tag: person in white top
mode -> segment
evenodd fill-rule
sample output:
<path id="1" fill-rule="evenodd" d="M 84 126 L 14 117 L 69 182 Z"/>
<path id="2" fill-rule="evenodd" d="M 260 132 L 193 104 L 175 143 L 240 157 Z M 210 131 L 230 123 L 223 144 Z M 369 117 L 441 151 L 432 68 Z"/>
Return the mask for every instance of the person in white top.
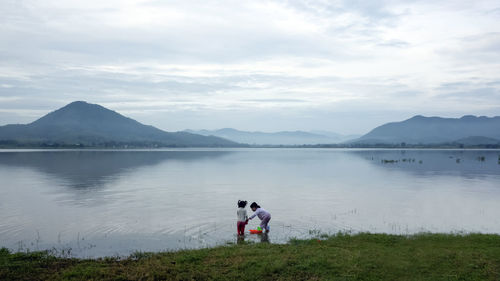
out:
<path id="1" fill-rule="evenodd" d="M 245 225 L 248 224 L 248 219 L 247 212 L 245 208 L 247 204 L 247 201 L 238 200 L 237 221 L 237 229 L 238 235 L 244 235 Z"/>
<path id="2" fill-rule="evenodd" d="M 254 213 L 253 215 L 249 217 L 250 220 L 254 218 L 256 216 L 258 216 L 261 221 L 260 227 L 264 230 L 266 231 L 266 233 L 270 231 L 269 222 L 271 218 L 271 214 L 267 211 L 259 206 L 256 202 L 253 202 L 250 206 L 250 207 Z"/>

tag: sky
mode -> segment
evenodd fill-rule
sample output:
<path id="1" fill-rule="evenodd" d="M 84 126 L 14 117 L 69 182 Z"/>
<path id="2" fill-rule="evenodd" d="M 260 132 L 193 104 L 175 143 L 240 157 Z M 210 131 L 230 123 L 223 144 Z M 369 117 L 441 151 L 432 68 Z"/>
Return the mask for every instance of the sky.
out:
<path id="1" fill-rule="evenodd" d="M 362 134 L 381 124 L 407 119 L 415 115 L 457 117 L 470 114 L 492 116 L 500 115 L 500 1 L 401 1 L 397 0 L 293 1 L 210 1 L 170 1 L 108 0 L 62 1 L 0 0 L 0 125 L 12 123 L 28 123 L 73 101 L 80 100 L 99 104 L 144 123 L 166 130 L 234 128 L 253 131 L 324 130 L 348 134 Z"/>

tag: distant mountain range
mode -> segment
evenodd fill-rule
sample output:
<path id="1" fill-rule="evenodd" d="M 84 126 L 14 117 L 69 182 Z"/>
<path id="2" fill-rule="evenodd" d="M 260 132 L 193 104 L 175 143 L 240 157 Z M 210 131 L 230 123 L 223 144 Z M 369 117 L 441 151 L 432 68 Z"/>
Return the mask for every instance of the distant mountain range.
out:
<path id="1" fill-rule="evenodd" d="M 285 131 L 269 133 L 265 132 L 256 132 L 242 131 L 230 128 L 223 128 L 225 129 L 213 130 L 186 130 L 186 132 L 208 136 L 215 136 L 241 143 L 253 145 L 306 145 L 323 144 L 340 143 L 355 138 L 360 136 L 354 135 L 346 136 L 331 132 L 323 131 L 303 132 L 305 131 Z"/>
<path id="2" fill-rule="evenodd" d="M 454 146 L 472 147 L 477 146 L 500 147 L 500 117 L 478 117 L 469 115 L 458 118 L 449 118 L 417 116 L 401 122 L 388 123 L 378 127 L 363 136 L 347 136 L 325 131 L 286 131 L 271 133 L 241 131 L 229 128 L 211 131 L 207 130 L 174 132 L 166 132 L 152 126 L 145 125 L 99 105 L 76 101 L 56 110 L 29 124 L 21 124 L 0 126 L 0 147 L 238 147 L 251 145 L 341 147 L 369 147 L 381 145 L 390 147 L 408 145 L 440 146 L 444 144 Z"/>
<path id="3" fill-rule="evenodd" d="M 481 145 L 500 145 L 500 116 L 494 117 L 478 117 L 469 115 L 458 118 L 425 117 L 419 115 L 404 121 L 385 124 L 376 128 L 359 138 L 349 142 L 352 144 L 364 144 L 368 145 L 379 144 L 442 144 L 449 143 L 460 144 L 468 146 Z"/>
<path id="4" fill-rule="evenodd" d="M 240 145 L 232 141 L 213 136 L 205 136 L 183 132 L 166 132 L 151 126 L 144 125 L 130 118 L 96 104 L 91 104 L 81 101 L 76 101 L 48 114 L 32 123 L 24 125 L 10 125 L 0 126 L 0 146 L 18 146 L 65 147 L 69 146 L 84 147 L 193 147 L 223 147 Z"/>

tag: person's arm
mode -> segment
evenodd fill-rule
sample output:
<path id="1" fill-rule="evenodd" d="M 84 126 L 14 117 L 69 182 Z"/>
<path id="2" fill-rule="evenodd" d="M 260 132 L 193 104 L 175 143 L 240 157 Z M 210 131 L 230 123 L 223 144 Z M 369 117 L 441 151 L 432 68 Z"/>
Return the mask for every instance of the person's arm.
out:
<path id="1" fill-rule="evenodd" d="M 250 220 L 254 218 L 254 217 L 258 215 L 259 212 L 260 214 L 260 209 L 257 209 L 252 216 L 249 217 Z"/>

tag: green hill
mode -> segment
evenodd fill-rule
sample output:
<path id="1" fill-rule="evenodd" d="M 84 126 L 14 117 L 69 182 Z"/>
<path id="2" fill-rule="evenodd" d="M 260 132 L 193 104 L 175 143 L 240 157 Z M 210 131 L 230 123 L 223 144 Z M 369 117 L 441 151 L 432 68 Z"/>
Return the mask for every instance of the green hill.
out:
<path id="1" fill-rule="evenodd" d="M 14 146 L 73 146 L 94 147 L 123 146 L 146 147 L 219 147 L 240 146 L 237 143 L 214 136 L 205 136 L 184 132 L 166 132 L 152 126 L 147 126 L 113 111 L 96 104 L 91 104 L 81 101 L 76 101 L 46 115 L 30 124 L 22 125 L 8 125 L 0 127 L 0 144 Z"/>

